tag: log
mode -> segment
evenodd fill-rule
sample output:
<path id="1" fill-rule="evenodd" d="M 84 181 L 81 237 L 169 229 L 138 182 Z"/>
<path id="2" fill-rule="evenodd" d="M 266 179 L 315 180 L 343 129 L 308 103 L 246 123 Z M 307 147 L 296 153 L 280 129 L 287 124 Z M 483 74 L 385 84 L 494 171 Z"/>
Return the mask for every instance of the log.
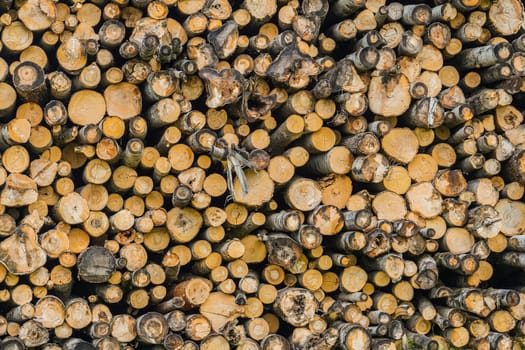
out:
<path id="1" fill-rule="evenodd" d="M 494 5 L 490 7 L 488 15 L 488 20 L 494 31 L 500 35 L 504 35 L 515 34 L 519 28 L 518 22 L 522 19 L 522 12 L 523 5 L 516 1 L 500 1 Z"/>
<path id="2" fill-rule="evenodd" d="M 78 258 L 78 276 L 83 280 L 90 283 L 103 283 L 109 280 L 115 269 L 116 263 L 113 256 L 106 248 L 100 247 L 89 247 L 80 254 Z"/>
<path id="3" fill-rule="evenodd" d="M 24 101 L 37 102 L 42 102 L 42 100 L 46 98 L 47 92 L 47 88 L 45 82 L 45 78 L 43 69 L 35 63 L 30 61 L 20 63 L 15 69 L 13 77 L 13 84 L 18 94 Z"/>
<path id="4" fill-rule="evenodd" d="M 368 95 L 369 107 L 372 112 L 387 117 L 393 117 L 401 115 L 410 107 L 411 98 L 409 92 L 409 83 L 404 75 L 392 75 L 394 76 L 376 77 L 372 77 L 368 91 Z"/>
<path id="5" fill-rule="evenodd" d="M 110 115 L 119 117 L 124 120 L 130 119 L 140 114 L 142 106 L 142 98 L 139 90 L 135 85 L 128 83 L 119 83 L 117 84 L 112 84 L 104 90 L 104 96 L 105 104 L 107 107 L 107 113 Z"/>

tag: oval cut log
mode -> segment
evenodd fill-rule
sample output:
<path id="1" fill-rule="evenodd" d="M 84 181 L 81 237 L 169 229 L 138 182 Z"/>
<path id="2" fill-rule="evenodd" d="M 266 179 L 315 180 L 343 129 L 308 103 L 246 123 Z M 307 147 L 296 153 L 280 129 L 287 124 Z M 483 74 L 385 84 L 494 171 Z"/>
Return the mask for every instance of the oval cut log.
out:
<path id="1" fill-rule="evenodd" d="M 271 179 L 267 171 L 263 170 L 255 172 L 250 169 L 244 171 L 248 190 L 245 194 L 242 189 L 241 183 L 238 177 L 235 178 L 233 186 L 234 197 L 236 202 L 251 207 L 259 207 L 265 203 L 269 202 L 273 196 L 275 184 Z"/>
<path id="2" fill-rule="evenodd" d="M 307 325 L 308 323 L 314 315 L 318 305 L 313 293 L 306 289 L 298 288 L 291 288 L 289 289 L 283 289 L 279 291 L 274 305 L 274 309 L 278 315 L 282 317 L 288 323 L 295 327 L 299 327 Z"/>
<path id="3" fill-rule="evenodd" d="M 394 161 L 406 164 L 413 160 L 417 153 L 419 147 L 419 143 L 416 135 L 410 128 L 394 128 L 382 138 L 382 147 L 386 155 L 393 159 Z"/>
<path id="4" fill-rule="evenodd" d="M 194 209 L 189 207 L 181 208 L 176 207 L 170 210 L 167 214 L 167 219 L 166 226 L 173 240 L 180 243 L 186 243 L 191 241 L 198 233 L 203 223 L 203 219 L 200 213 Z"/>
<path id="5" fill-rule="evenodd" d="M 368 98 L 370 111 L 376 114 L 386 117 L 397 117 L 403 115 L 408 109 L 410 107 L 411 97 L 409 92 L 410 88 L 410 84 L 407 78 L 404 74 L 384 74 L 386 75 L 372 77 L 368 90 Z"/>
<path id="6" fill-rule="evenodd" d="M 37 185 L 34 180 L 25 175 L 19 174 L 10 174 L 7 178 L 4 188 L 0 196 L 0 204 L 9 207 L 19 207 L 31 204 L 37 201 L 38 197 Z"/>
<path id="7" fill-rule="evenodd" d="M 116 262 L 114 257 L 108 249 L 98 246 L 91 246 L 84 250 L 78 257 L 77 263 L 78 271 L 78 276 L 80 279 L 89 283 L 103 283 L 108 281 L 116 267 Z"/>
<path id="8" fill-rule="evenodd" d="M 29 274 L 41 267 L 45 264 L 47 259 L 45 251 L 40 246 L 37 241 L 37 234 L 33 228 L 28 225 L 24 224 L 16 227 L 14 234 L 3 240 L 0 244 L 0 261 L 7 269 L 11 273 L 17 275 L 24 275 Z"/>
<path id="9" fill-rule="evenodd" d="M 204 303 L 200 305 L 200 313 L 208 318 L 214 331 L 218 332 L 228 323 L 242 316 L 244 312 L 243 306 L 235 303 L 235 297 L 221 292 L 212 292 Z"/>
<path id="10" fill-rule="evenodd" d="M 68 109 L 69 119 L 74 123 L 81 126 L 92 124 L 96 124 L 102 120 L 106 112 L 106 104 L 103 96 L 95 91 L 89 90 L 82 90 L 76 92 L 71 98 L 68 105 Z"/>
<path id="11" fill-rule="evenodd" d="M 64 196 L 58 201 L 56 210 L 58 217 L 66 223 L 71 225 L 78 224 L 82 223 L 88 219 L 89 215 L 89 207 L 87 201 L 82 196 L 75 192 L 73 192 Z"/>
<path id="12" fill-rule="evenodd" d="M 512 35 L 517 33 L 523 26 L 524 16 L 523 12 L 524 10 L 522 1 L 516 0 L 496 0 L 490 7 L 488 14 L 488 19 L 495 32 L 500 35 Z"/>
<path id="13" fill-rule="evenodd" d="M 28 0 L 22 5 L 18 11 L 18 16 L 20 19 L 29 30 L 38 32 L 45 30 L 50 27 L 55 20 L 57 15 L 57 9 L 55 3 L 50 0 Z"/>
<path id="14" fill-rule="evenodd" d="M 442 211 L 442 199 L 439 193 L 430 182 L 423 182 L 412 185 L 406 194 L 407 201 L 410 209 L 421 215 L 423 217 L 429 219 L 438 216 Z"/>
<path id="15" fill-rule="evenodd" d="M 525 204 L 520 201 L 515 201 L 507 199 L 502 199 L 496 204 L 495 208 L 499 214 L 501 218 L 502 222 L 501 231 L 504 235 L 508 236 L 512 236 L 516 235 L 521 234 L 525 231 Z"/>
<path id="16" fill-rule="evenodd" d="M 104 91 L 104 97 L 107 108 L 107 114 L 111 116 L 117 116 L 124 120 L 130 119 L 140 114 L 142 109 L 142 96 L 140 90 L 136 85 L 124 82 L 117 84 L 113 84 L 107 87 Z"/>

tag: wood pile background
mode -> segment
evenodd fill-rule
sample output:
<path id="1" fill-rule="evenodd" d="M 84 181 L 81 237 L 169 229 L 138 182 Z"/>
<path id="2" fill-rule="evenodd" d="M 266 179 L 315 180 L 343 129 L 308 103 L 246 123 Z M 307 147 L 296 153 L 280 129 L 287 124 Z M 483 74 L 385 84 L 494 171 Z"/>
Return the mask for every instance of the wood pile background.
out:
<path id="1" fill-rule="evenodd" d="M 0 350 L 180 349 L 350 349 L 522 349 L 525 345 L 525 120 L 525 25 L 523 4 L 518 0 L 387 1 L 367 0 L 0 0 Z"/>

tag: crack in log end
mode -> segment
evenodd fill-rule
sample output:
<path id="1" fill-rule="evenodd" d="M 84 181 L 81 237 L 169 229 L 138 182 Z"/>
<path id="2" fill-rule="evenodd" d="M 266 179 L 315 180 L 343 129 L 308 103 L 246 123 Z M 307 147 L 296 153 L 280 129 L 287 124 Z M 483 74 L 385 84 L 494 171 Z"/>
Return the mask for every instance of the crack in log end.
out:
<path id="1" fill-rule="evenodd" d="M 298 327 L 306 325 L 314 314 L 317 307 L 317 303 L 312 292 L 305 289 L 297 288 L 289 288 L 281 291 L 278 295 L 273 308 L 289 323 L 293 326 Z"/>
<path id="2" fill-rule="evenodd" d="M 238 71 L 231 69 L 222 70 L 220 73 L 210 68 L 200 69 L 199 76 L 207 82 L 206 88 L 208 93 L 208 97 L 206 101 L 207 106 L 211 108 L 218 108 L 233 103 L 241 96 L 242 90 L 242 83 L 241 81 L 242 77 Z"/>

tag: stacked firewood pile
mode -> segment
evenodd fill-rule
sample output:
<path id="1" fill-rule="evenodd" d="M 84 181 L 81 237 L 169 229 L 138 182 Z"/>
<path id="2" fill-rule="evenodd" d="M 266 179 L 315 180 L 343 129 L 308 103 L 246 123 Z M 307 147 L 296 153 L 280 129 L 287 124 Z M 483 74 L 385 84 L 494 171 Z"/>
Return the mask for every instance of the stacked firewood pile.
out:
<path id="1" fill-rule="evenodd" d="M 454 0 L 450 1 L 320 0 L 1 0 L 0 5 L 1 46 L 0 69 L 0 349 L 167 349 L 331 349 L 462 348 L 507 350 L 524 346 L 525 328 L 525 123 L 521 110 L 525 108 L 525 25 L 523 4 L 518 0 Z"/>

